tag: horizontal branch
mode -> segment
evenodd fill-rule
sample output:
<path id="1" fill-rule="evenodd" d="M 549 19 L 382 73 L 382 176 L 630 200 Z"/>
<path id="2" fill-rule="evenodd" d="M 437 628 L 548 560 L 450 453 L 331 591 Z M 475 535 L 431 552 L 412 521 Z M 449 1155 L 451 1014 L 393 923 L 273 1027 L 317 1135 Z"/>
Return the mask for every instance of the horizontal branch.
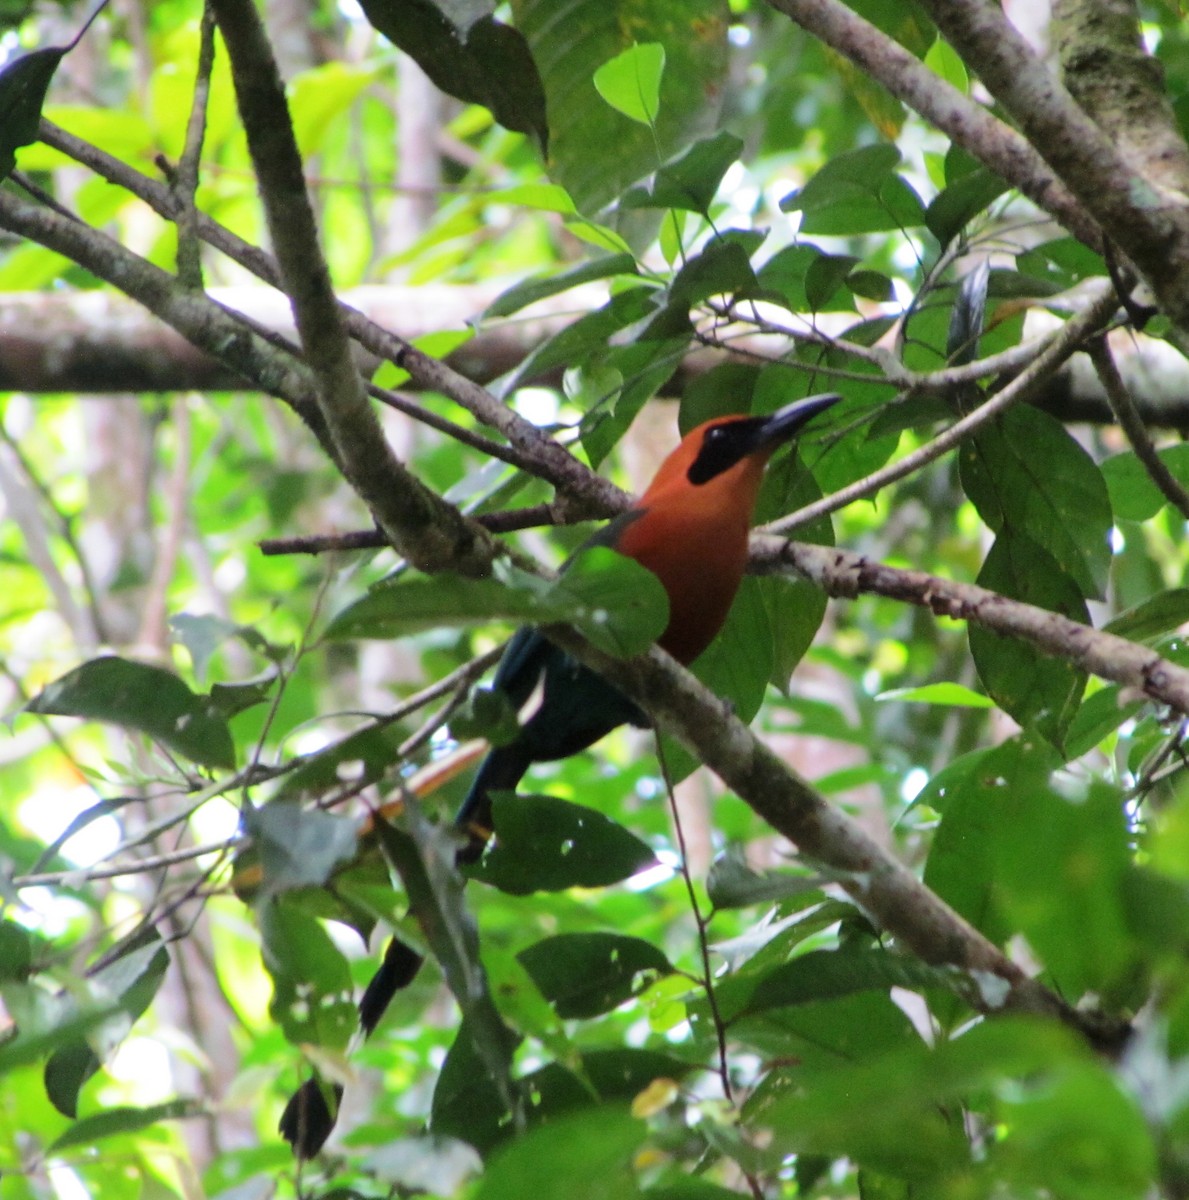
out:
<path id="1" fill-rule="evenodd" d="M 125 295 L 107 290 L 0 293 L 0 391 L 91 394 L 185 391 L 232 391 L 244 387 L 243 375 L 200 348 Z M 341 292 L 342 303 L 375 327 L 399 328 L 409 342 L 430 333 L 465 328 L 499 292 L 491 286 L 426 284 L 417 287 L 372 285 Z M 532 317 L 477 326 L 471 338 L 443 359 L 442 369 L 469 374 L 476 387 L 513 369 L 534 349 L 602 299 L 584 291 L 535 308 Z M 1114 339 L 1114 353 L 1140 416 L 1149 425 L 1179 428 L 1189 425 L 1189 363 L 1166 342 L 1127 331 Z M 1032 401 L 1062 420 L 1111 425 L 1115 419 L 1094 370 L 1074 365 L 1049 376 Z M 270 286 L 211 287 L 207 294 L 223 308 L 243 314 L 261 328 L 290 337 L 295 331 L 287 300 Z M 786 350 L 771 337 L 734 338 L 729 349 L 693 348 L 661 394 L 676 399 L 690 382 L 730 358 L 756 353 L 768 361 Z M 969 378 L 970 369 L 950 367 L 923 377 L 922 387 Z M 365 374 L 372 373 L 382 358 L 357 345 L 356 362 Z M 414 393 L 427 386 L 414 377 L 403 388 Z M 543 382 L 560 384 L 560 374 Z"/>
<path id="2" fill-rule="evenodd" d="M 793 569 L 833 597 L 852 598 L 865 592 L 928 608 L 936 614 L 977 624 L 1002 635 L 1022 638 L 1047 655 L 1062 658 L 1090 673 L 1132 689 L 1148 698 L 1189 716 L 1189 669 L 1173 664 L 1145 646 L 1080 623 L 1054 612 L 1018 601 L 973 584 L 939 578 L 920 571 L 895 568 L 843 549 L 786 541 L 777 537 L 763 536 L 752 538 L 752 568 L 768 572 Z"/>

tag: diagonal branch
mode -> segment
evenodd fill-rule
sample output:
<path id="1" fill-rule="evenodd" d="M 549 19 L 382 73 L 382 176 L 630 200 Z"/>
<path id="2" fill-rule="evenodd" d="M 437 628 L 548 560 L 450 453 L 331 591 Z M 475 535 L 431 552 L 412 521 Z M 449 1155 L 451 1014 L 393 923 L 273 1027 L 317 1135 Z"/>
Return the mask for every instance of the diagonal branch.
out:
<path id="1" fill-rule="evenodd" d="M 1101 250 L 1101 233 L 1095 221 L 1029 143 L 1019 133 L 993 116 L 988 110 L 943 80 L 901 45 L 837 0 L 768 0 L 775 7 L 853 63 L 1050 214 L 1090 247 Z"/>
<path id="2" fill-rule="evenodd" d="M 252 0 L 212 0 L 212 7 L 229 53 L 236 94 L 285 291 L 291 301 L 303 349 L 317 381 L 317 400 L 347 478 L 366 503 L 396 548 L 410 561 L 428 572 L 448 568 L 472 575 L 485 574 L 498 548 L 485 531 L 435 494 L 401 464 L 388 445 L 350 352 L 348 335 L 324 260 L 283 87 L 270 45 Z"/>
<path id="3" fill-rule="evenodd" d="M 615 506 L 623 494 L 610 482 L 596 475 L 554 439 L 476 383 L 387 330 L 349 304 L 339 304 L 348 331 L 365 349 L 406 369 L 422 388 L 443 393 L 533 459 L 534 473 L 568 495 L 595 495 L 605 507 Z M 131 168 L 113 156 L 43 119 L 38 133 L 42 141 L 95 171 L 102 177 L 136 195 L 168 221 L 177 219 L 176 204 L 169 188 Z M 265 282 L 280 288 L 282 279 L 276 261 L 264 251 L 242 239 L 204 214 L 198 213 L 198 233 L 201 238 Z"/>
<path id="4" fill-rule="evenodd" d="M 953 965 L 969 973 L 978 986 L 975 1006 L 986 1013 L 1011 1009 L 1049 1014 L 1070 1023 L 1103 1049 L 1117 1048 L 1127 1033 L 1126 1023 L 1076 1011 L 1028 975 L 869 836 L 854 820 L 833 806 L 786 765 L 725 703 L 659 648 L 625 662 L 597 651 L 567 627 L 549 627 L 545 632 L 555 642 L 601 674 L 648 711 L 661 729 L 675 736 L 772 827 L 795 843 L 804 856 L 844 874 L 842 885 L 879 926 L 928 963 Z"/>
<path id="5" fill-rule="evenodd" d="M 1189 209 L 1183 193 L 1162 186 L 1134 170 L 1113 140 L 1087 115 L 997 5 L 986 0 L 920 0 L 945 36 L 1078 200 L 1119 245 L 1150 283 L 1166 313 L 1182 328 L 1189 327 Z"/>

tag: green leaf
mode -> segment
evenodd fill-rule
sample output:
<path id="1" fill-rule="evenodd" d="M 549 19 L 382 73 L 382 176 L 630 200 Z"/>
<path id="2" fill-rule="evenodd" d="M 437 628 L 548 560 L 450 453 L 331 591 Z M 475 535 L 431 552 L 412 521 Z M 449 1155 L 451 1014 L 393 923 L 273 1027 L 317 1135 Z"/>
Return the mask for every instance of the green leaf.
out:
<path id="1" fill-rule="evenodd" d="M 1117 685 L 1110 685 L 1099 689 L 1082 703 L 1067 730 L 1064 749 L 1069 759 L 1073 760 L 1088 752 L 1141 710 L 1147 702 L 1139 699 L 1124 702 L 1121 688 Z"/>
<path id="2" fill-rule="evenodd" d="M 531 1190 L 534 1200 L 631 1200 L 639 1195 L 632 1162 L 648 1130 L 645 1124 L 617 1106 L 606 1106 L 559 1118 L 513 1141 L 489 1162 L 476 1193 L 476 1200 L 524 1200 L 526 1181 L 532 1180 Z"/>
<path id="3" fill-rule="evenodd" d="M 527 356 L 507 380 L 502 381 L 501 393 L 506 394 L 560 367 L 570 368 L 585 363 L 589 355 L 598 354 L 601 362 L 605 360 L 607 344 L 615 333 L 656 314 L 657 302 L 652 290 L 646 287 L 633 287 L 610 298 L 604 306 L 583 316 L 548 339 Z"/>
<path id="4" fill-rule="evenodd" d="M 201 1101 L 194 1099 L 176 1099 L 171 1101 L 145 1107 L 114 1107 L 79 1120 L 47 1147 L 47 1152 L 58 1153 L 70 1147 L 93 1144 L 106 1138 L 145 1129 L 164 1121 L 181 1119 L 205 1115 L 206 1107 Z"/>
<path id="5" fill-rule="evenodd" d="M 706 885 L 708 897 L 716 910 L 741 908 L 819 891 L 831 877 L 793 869 L 754 871 L 737 854 L 725 853 L 715 858 L 707 878 Z"/>
<path id="6" fill-rule="evenodd" d="M 775 1008 L 819 1002 L 870 990 L 884 991 L 896 987 L 918 990 L 936 988 L 951 991 L 965 989 L 962 977 L 952 969 L 929 966 L 916 959 L 879 949 L 814 950 L 759 973 L 740 972 L 716 986 L 717 1005 L 724 1019 L 730 1021 Z"/>
<path id="7" fill-rule="evenodd" d="M 546 98 L 534 58 L 522 32 L 493 18 L 494 2 L 463 6 L 426 0 L 361 0 L 361 6 L 370 23 L 415 61 L 441 90 L 462 101 L 486 106 L 498 122 L 509 129 L 533 135 L 543 149 L 548 146 L 549 130 L 546 118 Z"/>
<path id="8" fill-rule="evenodd" d="M 580 552 L 572 559 L 549 592 L 546 600 L 570 614 L 569 619 L 592 644 L 607 653 L 624 658 L 643 652 L 664 632 L 669 618 L 667 593 L 657 577 L 638 563 L 604 546 L 592 546 Z"/>
<path id="9" fill-rule="evenodd" d="M 45 1066 L 44 1081 L 48 1098 L 58 1111 L 72 1118 L 77 1115 L 78 1096 L 82 1086 L 99 1068 L 101 1055 L 106 1056 L 124 1039 L 132 1025 L 147 1009 L 159 989 L 169 965 L 169 957 L 156 930 L 149 925 L 145 931 L 127 943 L 113 959 L 91 975 L 88 984 L 91 996 L 114 1007 L 110 1017 L 88 1033 L 87 1039 L 66 1040 L 55 1048 Z"/>
<path id="10" fill-rule="evenodd" d="M 710 241 L 700 253 L 690 256 L 677 273 L 669 289 L 670 303 L 685 311 L 714 296 L 723 295 L 754 294 L 758 288 L 758 282 L 752 269 L 746 249 L 736 241 L 717 238 Z"/>
<path id="11" fill-rule="evenodd" d="M 1105 459 L 1101 469 L 1106 482 L 1112 508 L 1116 518 L 1144 522 L 1155 515 L 1169 502 L 1152 481 L 1143 465 L 1133 451 L 1127 451 Z M 1189 442 L 1183 442 L 1158 450 L 1158 455 L 1175 479 L 1185 487 L 1189 487 Z"/>
<path id="12" fill-rule="evenodd" d="M 200 765 L 216 768 L 234 768 L 235 754 L 229 727 L 208 697 L 193 693 L 178 676 L 160 667 L 107 655 L 84 663 L 47 686 L 24 707 L 30 712 L 103 721 L 139 730 Z"/>
<path id="13" fill-rule="evenodd" d="M 1049 775 L 1057 763 L 1045 747 L 1022 736 L 970 759 L 974 768 L 950 782 L 942 821 L 924 877 L 929 885 L 998 942 L 1008 930 L 1022 933 L 1071 1003 L 1088 990 L 1104 991 L 1120 983 L 1134 966 L 1134 950 L 1128 937 L 1122 892 L 1131 865 L 1123 805 L 1117 790 L 1103 783 Z"/>
<path id="14" fill-rule="evenodd" d="M 765 297 L 787 308 L 790 312 L 802 314 L 808 311 L 853 311 L 854 303 L 841 277 L 828 265 L 838 260 L 810 243 L 800 242 L 777 251 L 757 272 L 757 279 Z M 834 291 L 826 295 L 823 286 L 831 279 L 838 279 Z M 824 258 L 828 264 L 820 267 L 816 265 Z M 852 263 L 858 260 L 846 259 Z"/>
<path id="15" fill-rule="evenodd" d="M 1154 595 L 1120 613 L 1103 627 L 1104 631 L 1138 642 L 1151 642 L 1162 635 L 1177 629 L 1189 621 L 1189 588 L 1182 587 L 1165 590 Z"/>
<path id="16" fill-rule="evenodd" d="M 26 54 L 8 63 L 0 72 L 0 180 L 7 178 L 15 167 L 15 150 L 37 140 L 42 109 L 50 83 L 63 57 L 70 47 L 46 47 Z"/>
<path id="17" fill-rule="evenodd" d="M 842 287 L 859 260 L 854 256 L 822 254 L 815 258 L 810 264 L 805 276 L 805 284 L 806 296 L 812 311 L 817 311 Z"/>
<path id="18" fill-rule="evenodd" d="M 315 809 L 304 808 L 295 802 L 282 800 L 244 811 L 244 824 L 257 846 L 263 871 L 263 895 L 267 897 L 283 891 L 323 885 L 341 864 L 351 860 L 358 848 L 358 822 L 351 818 Z"/>
<path id="19" fill-rule="evenodd" d="M 885 702 L 889 701 L 923 703 L 932 705 L 977 708 L 991 708 L 995 705 L 989 698 L 962 685 L 949 682 L 943 682 L 916 687 L 893 689 L 878 694 L 874 699 L 878 702 Z"/>
<path id="20" fill-rule="evenodd" d="M 257 909 L 262 943 L 262 959 L 275 984 L 268 1011 L 292 1044 L 309 1043 L 339 1051 L 344 1050 L 357 1027 L 352 980 L 348 964 L 321 922 L 301 911 L 290 899 L 268 899 Z"/>
<path id="21" fill-rule="evenodd" d="M 409 899 L 409 912 L 416 920 L 463 1014 L 463 1035 L 467 1036 L 485 1078 L 491 1081 L 502 1109 L 509 1113 L 515 1104 L 511 1067 L 517 1036 L 505 1025 L 494 1002 L 480 959 L 477 927 L 463 900 L 463 880 L 453 866 L 457 835 L 455 830 L 431 825 L 416 805 L 409 805 L 401 819 L 404 829 L 379 819 L 375 826 L 387 857 L 401 877 Z"/>
<path id="22" fill-rule="evenodd" d="M 857 234 L 909 228 L 924 223 L 925 211 L 920 199 L 902 178 L 893 173 L 901 154 L 894 146 L 879 143 L 837 155 L 826 163 L 800 190 L 785 197 L 779 205 L 783 212 L 799 211 L 803 213 L 801 231 L 807 234 Z"/>
<path id="23" fill-rule="evenodd" d="M 1023 532 L 1052 556 L 1088 599 L 1102 596 L 1111 556 L 1108 537 L 1112 522 L 1111 506 L 1101 471 L 1059 421 L 1031 406 L 1020 404 L 962 444 L 959 457 L 961 485 L 987 525 L 996 533 L 1006 528 Z"/>
<path id="24" fill-rule="evenodd" d="M 596 810 L 547 796 L 495 794 L 493 808 L 496 841 L 478 863 L 467 874 L 512 895 L 524 895 L 536 891 L 559 891 L 571 887 L 599 887 L 617 883 L 657 864 L 652 850 L 634 835 Z"/>
<path id="25" fill-rule="evenodd" d="M 969 222 L 1008 190 L 1009 185 L 996 174 L 981 166 L 943 189 L 929 204 L 925 214 L 925 224 L 944 247 L 964 230 Z"/>
<path id="26" fill-rule="evenodd" d="M 653 125 L 659 113 L 660 87 L 665 65 L 665 49 L 660 43 L 650 42 L 642 44 L 635 44 L 600 66 L 593 75 L 593 83 L 600 96 L 613 108 L 632 120 L 648 126 Z"/>
<path id="27" fill-rule="evenodd" d="M 550 118 L 550 176 L 568 190 L 581 212 L 595 214 L 621 196 L 626 188 L 712 130 L 719 109 L 728 63 L 728 31 L 732 18 L 725 0 L 570 0 L 561 20 L 555 0 L 512 0 L 514 18 L 540 66 Z M 665 47 L 666 66 L 660 85 L 656 119 L 650 128 L 612 109 L 599 95 L 592 80 L 598 68 L 636 43 L 660 43 Z"/>
<path id="28" fill-rule="evenodd" d="M 570 610 L 549 601 L 549 583 L 506 564 L 498 564 L 491 579 L 471 579 L 448 574 L 402 577 L 378 585 L 334 616 L 324 635 L 329 640 L 365 638 L 395 639 L 419 631 L 505 620 L 517 624 L 529 621 L 565 620 Z"/>
<path id="29" fill-rule="evenodd" d="M 958 757 L 931 778 L 914 802 L 942 813 L 942 820 L 934 835 L 925 868 L 924 883 L 944 901 L 997 945 L 1004 942 L 1012 930 L 1001 908 L 995 873 L 995 859 L 991 848 L 994 825 L 1001 819 L 1000 803 L 1006 791 L 1045 789 L 1050 771 L 1057 766 L 1058 759 L 1048 747 L 1015 738 L 992 750 L 980 750 Z"/>
<path id="30" fill-rule="evenodd" d="M 971 652 L 983 686 L 998 705 L 1024 727 L 1034 725 L 1055 747 L 1060 748 L 1084 689 L 1087 675 L 1065 659 L 1041 655 L 1031 643 L 1004 636 L 973 622 L 967 628 Z M 977 578 L 977 584 L 992 591 L 1059 613 L 1087 625 L 1090 617 L 1079 588 L 1050 554 L 1022 532 L 1005 531 L 998 536 Z"/>
<path id="31" fill-rule="evenodd" d="M 321 750 L 293 759 L 293 769 L 284 776 L 274 799 L 288 800 L 319 796 L 343 782 L 341 771 L 345 763 L 358 764 L 351 781 L 359 784 L 376 782 L 400 760 L 399 747 L 406 734 L 399 726 L 387 725 L 382 727 L 368 727 L 348 735 Z"/>
<path id="32" fill-rule="evenodd" d="M 481 320 L 509 316 L 538 301 L 561 293 L 588 282 L 619 275 L 638 275 L 635 257 L 627 253 L 604 255 L 555 274 L 527 279 L 505 290 L 484 310 Z"/>
<path id="33" fill-rule="evenodd" d="M 738 138 L 724 130 L 711 137 L 700 140 L 677 158 L 658 169 L 648 185 L 634 188 L 623 197 L 621 206 L 627 208 L 660 208 L 690 211 L 709 217 L 710 207 L 727 170 L 741 155 L 745 144 Z"/>
<path id="34" fill-rule="evenodd" d="M 643 939 L 608 933 L 596 932 L 557 935 L 538 942 L 519 953 L 518 957 L 536 985 L 563 1018 L 590 1018 L 613 1009 L 639 992 L 656 977 L 670 974 L 675 970 L 660 950 Z"/>

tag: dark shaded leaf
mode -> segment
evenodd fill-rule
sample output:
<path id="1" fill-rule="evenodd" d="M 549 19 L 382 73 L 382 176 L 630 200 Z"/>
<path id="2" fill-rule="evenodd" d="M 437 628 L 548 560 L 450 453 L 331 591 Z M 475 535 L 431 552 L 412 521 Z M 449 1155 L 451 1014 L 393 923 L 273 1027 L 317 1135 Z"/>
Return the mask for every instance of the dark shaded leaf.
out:
<path id="1" fill-rule="evenodd" d="M 1055 746 L 1060 749 L 1085 687 L 1086 675 L 1066 659 L 1041 655 L 1031 643 L 999 634 L 974 622 L 967 627 L 971 652 L 983 686 L 996 703 L 1024 727 L 1034 726 Z M 977 578 L 977 584 L 996 592 L 1088 624 L 1089 614 L 1079 588 L 1050 554 L 1023 533 L 1012 530 L 999 534 Z"/>
<path id="2" fill-rule="evenodd" d="M 513 895 L 524 895 L 536 891 L 557 891 L 572 887 L 598 887 L 616 883 L 657 864 L 652 850 L 627 830 L 595 810 L 546 796 L 496 795 L 493 807 L 496 840 L 482 860 L 467 874 Z"/>
<path id="3" fill-rule="evenodd" d="M 192 692 L 178 676 L 160 667 L 108 655 L 88 661 L 47 686 L 25 706 L 27 711 L 49 715 L 69 716 L 108 722 L 144 732 L 173 750 L 203 766 L 231 769 L 235 764 L 234 746 L 227 724 L 209 698 Z"/>
<path id="4" fill-rule="evenodd" d="M 545 94 L 536 64 L 522 33 L 492 17 L 495 4 L 483 3 L 467 7 L 424 0 L 362 0 L 361 6 L 370 23 L 417 62 L 439 89 L 460 100 L 485 106 L 504 127 L 535 136 L 544 154 L 548 149 L 549 136 Z"/>
<path id="5" fill-rule="evenodd" d="M 677 209 L 696 212 L 708 217 L 711 204 L 727 170 L 739 157 L 743 149 L 743 142 L 728 131 L 721 131 L 712 137 L 698 141 L 677 159 L 660 168 L 647 186 L 634 188 L 625 195 L 621 203 L 625 208 L 644 207 Z"/>
<path id="6" fill-rule="evenodd" d="M 560 934 L 535 943 L 517 956 L 544 996 L 553 1003 L 559 1016 L 565 1018 L 589 1018 L 611 1010 L 632 997 L 655 976 L 671 974 L 674 969 L 662 952 L 650 943 L 635 937 L 596 932 Z"/>
<path id="7" fill-rule="evenodd" d="M 946 186 L 927 206 L 924 222 L 943 247 L 960 234 L 968 223 L 1008 190 L 1008 184 L 985 167 L 979 167 Z"/>
<path id="8" fill-rule="evenodd" d="M 1012 408 L 963 444 L 959 456 L 961 485 L 987 525 L 997 534 L 1006 527 L 1024 533 L 1052 556 L 1088 599 L 1102 596 L 1111 555 L 1108 536 L 1113 519 L 1104 478 L 1090 457 L 1055 418 L 1031 406 L 1024 405 Z"/>

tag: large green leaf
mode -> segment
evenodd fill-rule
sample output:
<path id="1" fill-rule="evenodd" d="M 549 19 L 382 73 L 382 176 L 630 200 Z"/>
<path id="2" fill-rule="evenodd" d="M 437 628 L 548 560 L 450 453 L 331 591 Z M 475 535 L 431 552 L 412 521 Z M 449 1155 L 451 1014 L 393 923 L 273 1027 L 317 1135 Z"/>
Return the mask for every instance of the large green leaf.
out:
<path id="1" fill-rule="evenodd" d="M 551 175 L 569 191 L 581 211 L 593 214 L 619 196 L 625 189 L 708 132 L 717 111 L 727 64 L 727 33 L 731 18 L 725 0 L 573 0 L 561 11 L 554 0 L 513 0 L 512 11 L 539 67 L 548 105 Z M 635 43 L 661 43 L 666 57 L 656 120 L 651 128 L 623 116 L 601 98 L 592 82 L 596 71 Z"/>
<path id="2" fill-rule="evenodd" d="M 555 891 L 573 887 L 599 887 L 616 883 L 656 864 L 655 855 L 647 845 L 617 823 L 594 809 L 542 795 L 495 795 L 492 813 L 497 841 L 469 874 L 510 894 L 522 895 L 537 891 Z"/>
<path id="3" fill-rule="evenodd" d="M 142 731 L 176 752 L 201 765 L 227 769 L 234 767 L 235 753 L 230 731 L 222 715 L 208 697 L 192 692 L 178 676 L 160 667 L 110 655 L 86 662 L 50 684 L 26 705 L 27 711 L 49 715 L 70 716 L 107 722 Z"/>
<path id="4" fill-rule="evenodd" d="M 553 1003 L 559 1016 L 566 1018 L 589 1018 L 610 1010 L 629 999 L 655 978 L 672 973 L 674 968 L 658 948 L 639 938 L 609 933 L 595 932 L 561 934 L 541 940 L 520 953 L 518 958 L 544 996 Z"/>
<path id="5" fill-rule="evenodd" d="M 380 585 L 338 613 L 329 624 L 325 636 L 331 639 L 370 638 L 391 639 L 422 630 L 506 620 L 518 623 L 571 623 L 604 651 L 624 658 L 643 651 L 663 630 L 667 622 L 667 597 L 658 579 L 639 564 L 602 545 L 579 552 L 554 584 L 503 563 L 498 565 L 492 577 L 477 580 L 444 574 L 427 577 L 400 578 Z"/>
<path id="6" fill-rule="evenodd" d="M 274 983 L 268 1011 L 293 1044 L 308 1043 L 340 1051 L 345 1048 L 357 1024 L 349 964 L 320 921 L 301 911 L 295 904 L 283 897 L 264 901 L 258 909 L 263 962 Z"/>
<path id="7" fill-rule="evenodd" d="M 971 652 L 981 680 L 990 697 L 1022 726 L 1034 726 L 1059 749 L 1084 691 L 1086 675 L 1067 659 L 1042 655 L 1031 643 L 999 634 L 973 621 L 968 630 Z M 1080 589 L 1060 565 L 1045 549 L 1014 527 L 999 534 L 976 580 L 981 586 L 1023 602 L 1053 611 L 1086 624 L 1090 617 Z"/>
<path id="8" fill-rule="evenodd" d="M 925 207 L 909 184 L 894 172 L 901 156 L 895 147 L 883 142 L 832 157 L 801 189 L 783 198 L 780 205 L 783 211 L 798 211 L 803 213 L 801 231 L 807 234 L 836 234 L 850 236 L 857 234 L 909 228 L 924 223 Z"/>
<path id="9" fill-rule="evenodd" d="M 1152 480 L 1145 468 L 1133 451 L 1126 451 L 1104 460 L 1101 470 L 1106 482 L 1114 514 L 1121 519 L 1143 522 L 1156 515 L 1168 501 Z M 1158 456 L 1174 477 L 1184 487 L 1189 485 L 1189 443 L 1184 442 L 1158 450 Z"/>
<path id="10" fill-rule="evenodd" d="M 1113 517 L 1104 477 L 1087 453 L 1055 418 L 1029 405 L 1016 406 L 962 444 L 959 459 L 962 486 L 984 521 L 996 534 L 1005 529 L 1020 531 L 1045 549 L 1088 599 L 1102 596 L 1111 555 L 1108 539 Z"/>

